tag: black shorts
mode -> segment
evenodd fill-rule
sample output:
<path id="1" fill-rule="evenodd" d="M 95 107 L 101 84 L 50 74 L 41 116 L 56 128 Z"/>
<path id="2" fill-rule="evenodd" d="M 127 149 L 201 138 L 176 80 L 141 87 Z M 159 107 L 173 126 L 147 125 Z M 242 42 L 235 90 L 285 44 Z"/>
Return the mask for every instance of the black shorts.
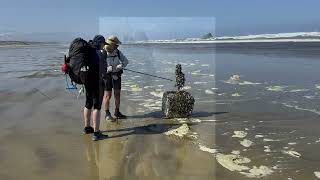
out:
<path id="1" fill-rule="evenodd" d="M 121 75 L 118 75 L 118 79 L 116 80 L 113 79 L 111 74 L 107 74 L 105 80 L 105 91 L 112 91 L 112 89 L 117 90 L 121 90 Z"/>
<path id="2" fill-rule="evenodd" d="M 88 109 L 95 109 L 100 110 L 104 93 L 103 88 L 104 90 L 104 83 L 101 82 L 101 81 L 94 79 L 89 79 L 89 81 L 88 82 L 84 84 L 86 93 L 86 100 L 85 107 Z"/>

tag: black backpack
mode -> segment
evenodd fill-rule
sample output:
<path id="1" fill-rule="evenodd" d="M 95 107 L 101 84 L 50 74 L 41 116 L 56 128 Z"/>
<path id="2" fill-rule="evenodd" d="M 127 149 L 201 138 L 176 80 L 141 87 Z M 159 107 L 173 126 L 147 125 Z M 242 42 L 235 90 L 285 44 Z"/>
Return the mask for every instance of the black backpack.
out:
<path id="1" fill-rule="evenodd" d="M 95 48 L 86 41 L 81 38 L 75 38 L 71 43 L 69 49 L 69 56 L 65 58 L 65 62 L 68 66 L 68 70 L 67 73 L 70 77 L 71 81 L 77 84 L 84 84 L 87 82 L 89 73 L 91 71 L 93 62 L 94 54 L 95 52 L 96 54 Z"/>

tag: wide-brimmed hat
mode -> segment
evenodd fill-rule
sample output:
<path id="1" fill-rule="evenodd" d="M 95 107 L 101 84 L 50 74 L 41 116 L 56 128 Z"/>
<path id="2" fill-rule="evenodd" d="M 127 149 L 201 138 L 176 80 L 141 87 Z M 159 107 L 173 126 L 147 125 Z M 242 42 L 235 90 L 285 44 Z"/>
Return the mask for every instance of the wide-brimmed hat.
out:
<path id="1" fill-rule="evenodd" d="M 109 37 L 108 36 L 107 42 L 106 40 L 107 45 L 115 46 L 119 46 L 121 43 L 121 42 L 118 38 L 118 37 L 113 35 Z"/>

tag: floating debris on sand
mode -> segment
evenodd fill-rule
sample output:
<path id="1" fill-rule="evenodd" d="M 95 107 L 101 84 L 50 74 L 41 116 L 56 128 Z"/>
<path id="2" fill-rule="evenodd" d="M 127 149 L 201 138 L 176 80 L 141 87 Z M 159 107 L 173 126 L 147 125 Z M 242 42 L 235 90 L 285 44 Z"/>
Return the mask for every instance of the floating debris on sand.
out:
<path id="1" fill-rule="evenodd" d="M 234 135 L 232 135 L 232 137 L 239 138 L 245 138 L 247 136 L 247 132 L 243 131 L 234 131 Z"/>
<path id="2" fill-rule="evenodd" d="M 261 178 L 265 176 L 269 175 L 273 173 L 273 170 L 268 167 L 264 166 L 260 166 L 259 168 L 255 166 L 253 166 L 253 168 L 249 170 L 248 174 L 247 172 L 239 172 L 244 175 L 245 175 L 250 178 Z"/>
<path id="3" fill-rule="evenodd" d="M 314 172 L 314 174 L 319 180 L 320 178 L 320 172 L 316 172 L 318 171 Z"/>
<path id="4" fill-rule="evenodd" d="M 301 154 L 295 151 L 291 150 L 287 151 L 281 151 L 284 153 L 294 157 L 299 158 L 301 157 Z"/>
<path id="5" fill-rule="evenodd" d="M 245 147 L 249 147 L 253 145 L 253 142 L 247 139 L 245 139 L 241 141 L 240 140 L 240 144 Z"/>
<path id="6" fill-rule="evenodd" d="M 201 151 L 208 152 L 212 154 L 216 153 L 218 151 L 215 149 L 209 148 L 203 145 L 199 144 L 199 148 Z"/>
<path id="7" fill-rule="evenodd" d="M 208 89 L 204 91 L 206 92 L 204 93 L 209 94 L 216 94 L 211 90 Z"/>
<path id="8" fill-rule="evenodd" d="M 166 135 L 173 135 L 177 136 L 182 137 L 186 136 L 189 132 L 190 130 L 189 126 L 186 124 L 184 124 L 179 127 L 175 129 L 170 130 L 164 133 Z"/>

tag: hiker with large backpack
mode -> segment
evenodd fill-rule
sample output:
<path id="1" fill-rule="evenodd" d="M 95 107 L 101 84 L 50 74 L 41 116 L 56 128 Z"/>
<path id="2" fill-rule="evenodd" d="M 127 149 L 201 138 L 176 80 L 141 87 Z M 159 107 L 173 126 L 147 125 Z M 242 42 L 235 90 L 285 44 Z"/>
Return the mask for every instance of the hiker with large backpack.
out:
<path id="1" fill-rule="evenodd" d="M 106 46 L 103 48 L 106 50 L 107 56 L 106 60 L 106 64 L 107 70 L 106 68 L 105 85 L 105 93 L 104 97 L 105 113 L 105 119 L 108 121 L 114 122 L 116 120 L 115 118 L 120 119 L 126 118 L 126 116 L 121 113 L 119 107 L 120 109 L 120 105 L 121 83 L 121 76 L 123 72 L 123 69 L 127 66 L 128 62 L 128 60 L 118 48 L 121 43 L 117 37 L 115 36 L 111 36 L 107 39 Z M 112 95 L 112 88 L 114 91 L 115 107 L 114 118 L 112 116 L 109 109 L 110 100 Z"/>
<path id="2" fill-rule="evenodd" d="M 85 106 L 83 110 L 84 130 L 83 129 L 84 134 L 89 134 L 93 133 L 92 140 L 96 141 L 107 137 L 107 135 L 102 134 L 100 131 L 100 113 L 101 107 L 104 91 L 104 82 L 103 80 L 105 72 L 104 71 L 105 67 L 104 58 L 105 60 L 103 48 L 105 44 L 105 38 L 100 35 L 96 35 L 90 43 L 80 38 L 73 40 L 70 46 L 69 50 L 69 54 L 65 61 L 68 67 L 65 71 L 69 76 L 72 82 L 78 84 L 83 84 L 85 88 L 86 96 L 86 101 Z M 90 119 L 92 116 L 92 120 L 93 128 L 90 124 Z"/>

